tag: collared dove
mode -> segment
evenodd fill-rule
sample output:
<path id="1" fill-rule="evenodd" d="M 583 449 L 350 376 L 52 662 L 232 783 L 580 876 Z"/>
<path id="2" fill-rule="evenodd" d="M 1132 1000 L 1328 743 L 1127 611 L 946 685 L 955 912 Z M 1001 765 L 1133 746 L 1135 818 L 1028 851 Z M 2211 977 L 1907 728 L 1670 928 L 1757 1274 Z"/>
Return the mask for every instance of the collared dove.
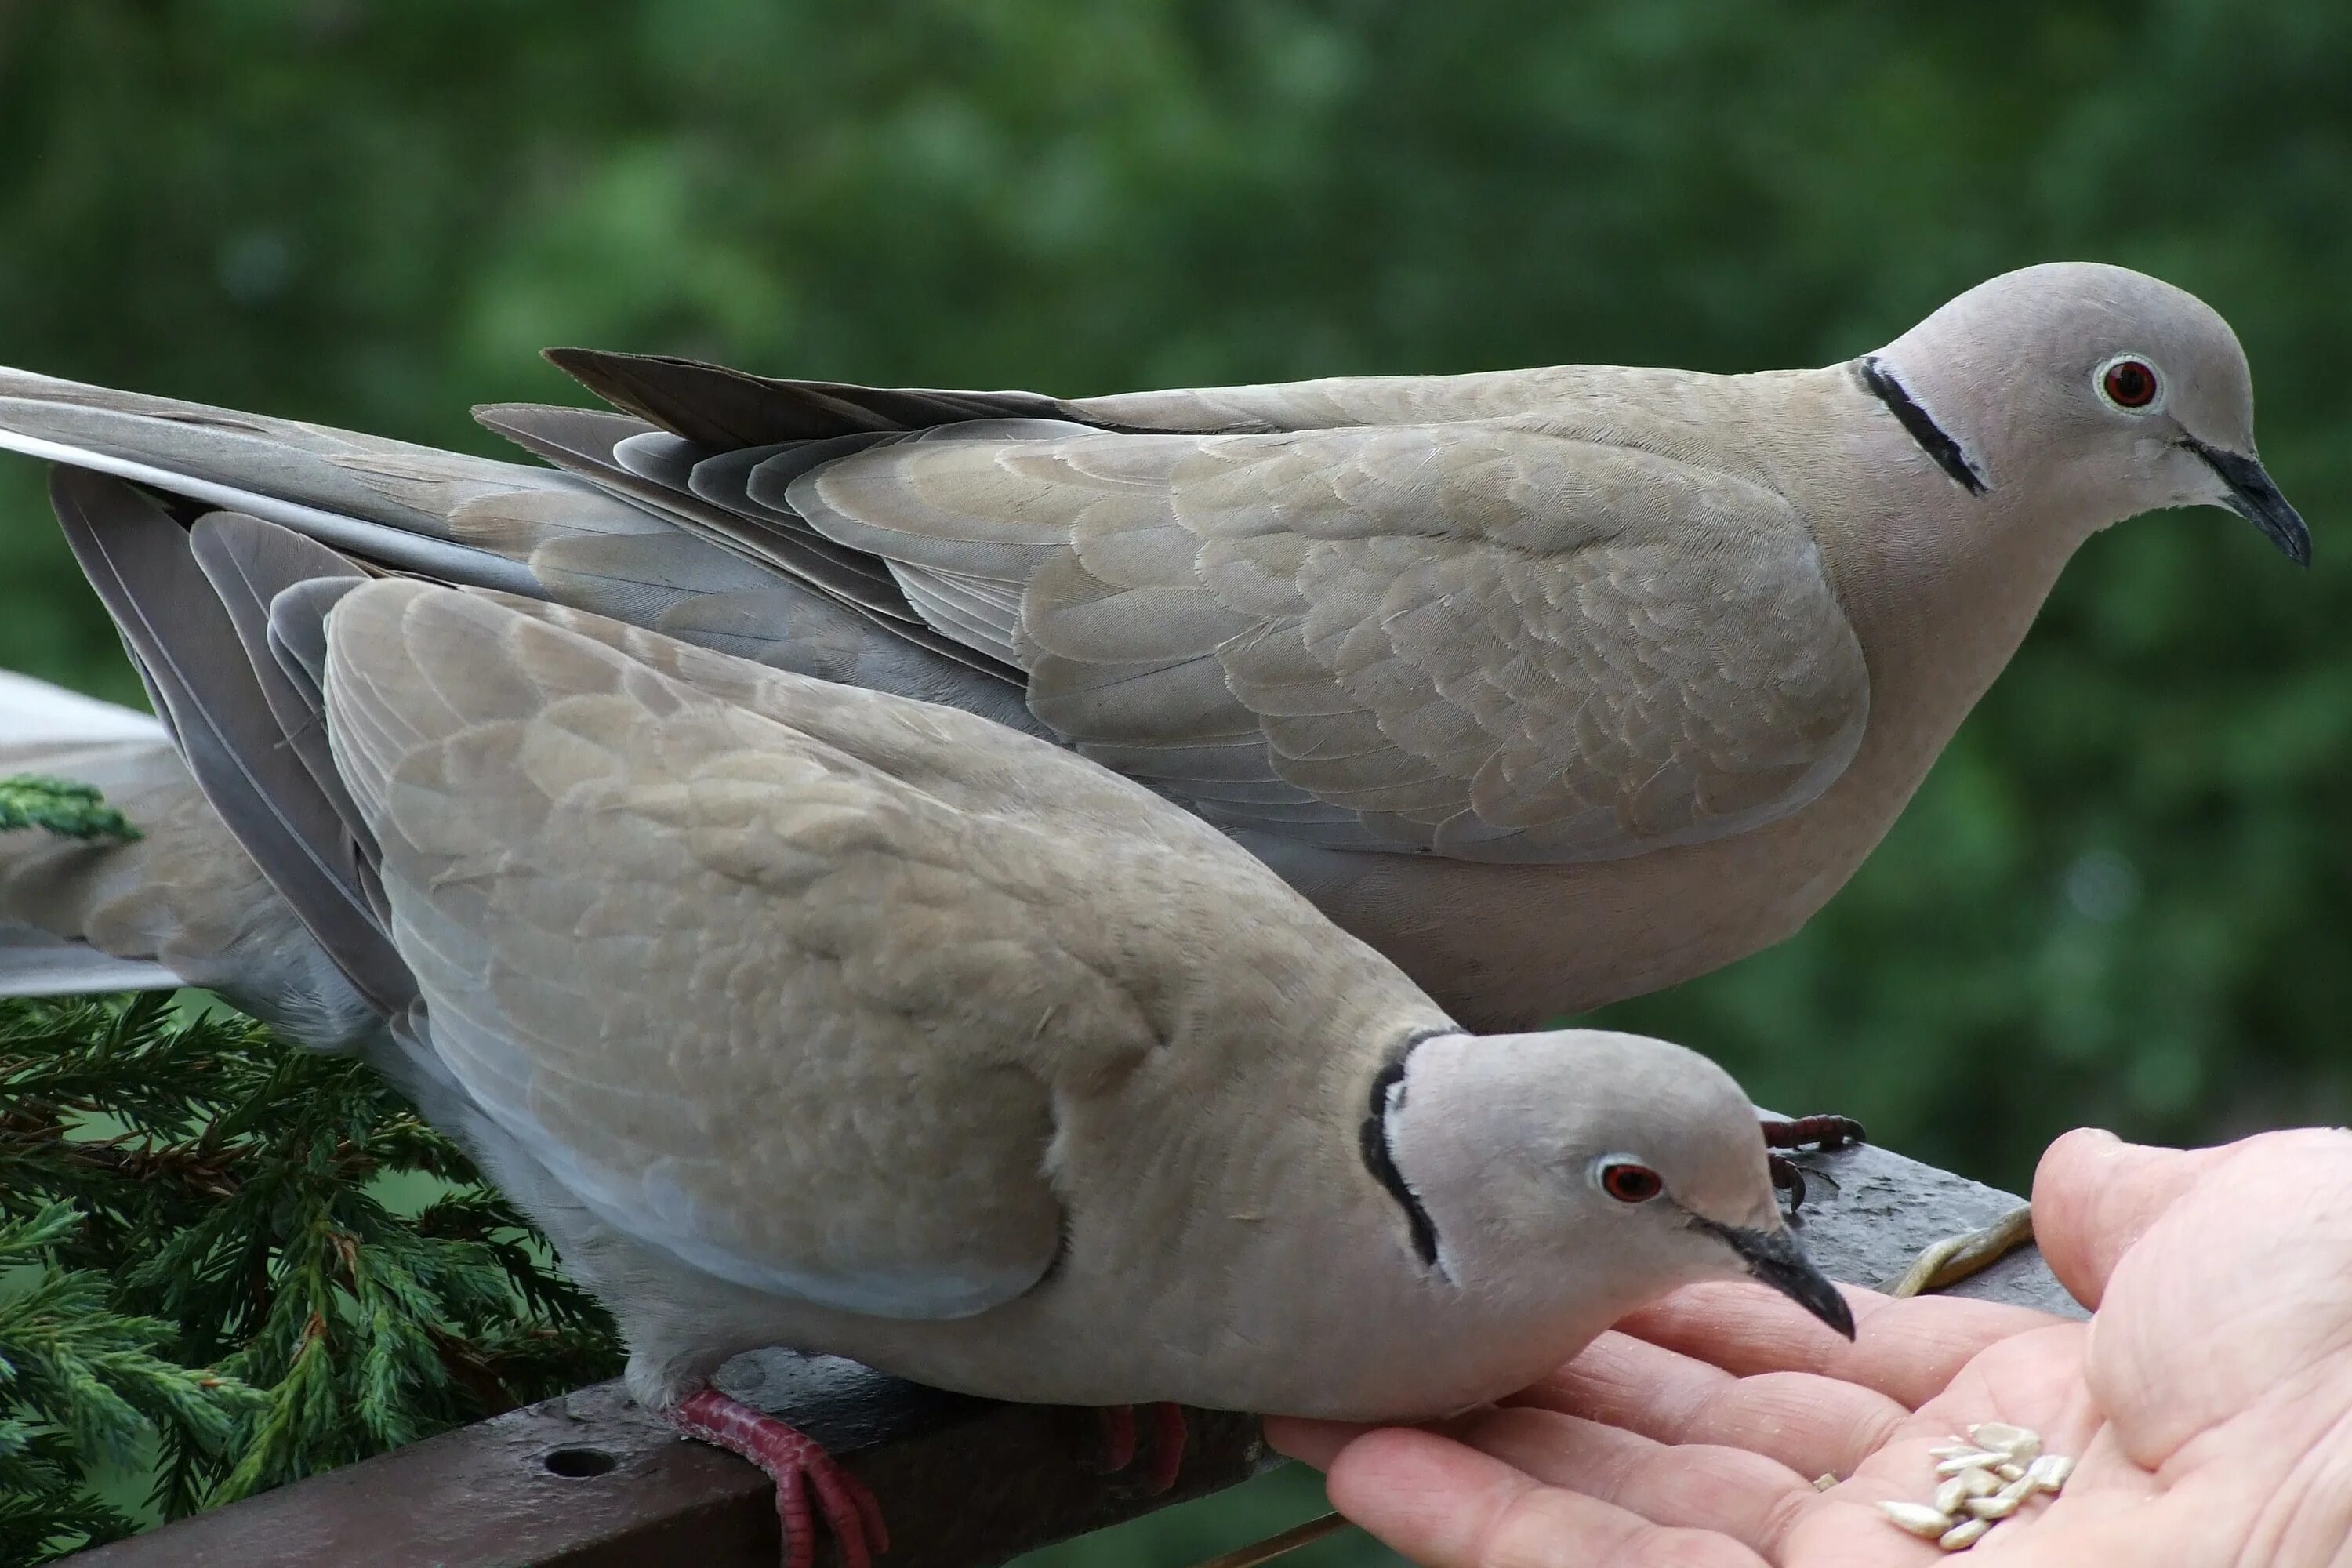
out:
<path id="1" fill-rule="evenodd" d="M 559 605 L 353 573 L 330 552 L 256 519 L 212 512 L 186 529 L 128 484 L 62 469 L 52 486 L 59 514 L 206 795 L 382 1023 L 381 1051 L 617 1314 L 639 1399 L 775 1473 L 793 1563 L 814 1550 L 805 1484 L 854 1564 L 881 1542 L 872 1500 L 807 1439 L 708 1385 L 727 1355 L 771 1342 L 844 1355 L 940 1386 L 1018 1400 L 1104 1405 L 1160 1401 L 1375 1421 L 1450 1413 L 1522 1386 L 1641 1300 L 1687 1280 L 1753 1274 L 1850 1335 L 1847 1308 L 1782 1226 L 1748 1099 L 1707 1060 L 1667 1043 L 1594 1031 L 1477 1037 L 1222 834 L 1145 788 L 1058 748 L 962 712 L 782 672 Z"/>
<path id="2" fill-rule="evenodd" d="M 569 604 L 801 672 L 957 706 L 1073 747 L 1215 822 L 1470 1023 L 1514 1028 L 1701 974 L 1795 931 L 1879 841 L 1951 733 L 2015 648 L 2066 559 L 2096 529 L 2155 507 L 2217 503 L 2247 515 L 2293 560 L 2308 562 L 2309 532 L 2254 458 L 2249 368 L 2226 322 L 2180 289 L 2116 267 L 2067 263 L 2023 268 L 1969 290 L 1877 352 L 1818 370 L 1725 376 L 1595 365 L 1447 377 L 1369 378 L 1076 399 L 778 382 L 684 361 L 564 350 L 551 357 L 625 413 L 514 405 L 480 410 L 483 422 L 570 471 L 558 473 L 12 373 L 0 373 L 0 444 L 270 519 L 389 569 Z"/>

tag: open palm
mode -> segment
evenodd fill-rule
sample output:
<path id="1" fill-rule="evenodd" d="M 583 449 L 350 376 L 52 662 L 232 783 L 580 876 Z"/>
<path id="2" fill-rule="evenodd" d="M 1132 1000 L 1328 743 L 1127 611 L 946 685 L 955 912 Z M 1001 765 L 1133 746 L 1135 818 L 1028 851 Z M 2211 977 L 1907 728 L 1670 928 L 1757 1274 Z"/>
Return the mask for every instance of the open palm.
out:
<path id="1" fill-rule="evenodd" d="M 2035 1184 L 2037 1227 L 2053 1269 L 2096 1313 L 2087 1325 L 1996 1303 L 1849 1292 L 1860 1331 L 1851 1345 L 1759 1289 L 1695 1287 L 1644 1310 L 1514 1401 L 1423 1430 L 1270 1421 L 1268 1436 L 1286 1452 L 1326 1469 L 1334 1506 L 1407 1555 L 1436 1568 L 1867 1568 L 1942 1560 L 1936 1543 L 1904 1535 L 1873 1506 L 1881 1500 L 1927 1500 L 1935 1482 L 1929 1448 L 1979 1421 L 2022 1424 L 2080 1462 L 2062 1498 L 2033 1502 L 1979 1544 L 2000 1562 L 2055 1567 L 2282 1568 L 2352 1563 L 2352 1133 L 2314 1131 L 2270 1134 L 2221 1149 L 2186 1152 L 2128 1146 L 2100 1131 L 2070 1133 L 2045 1155 Z"/>

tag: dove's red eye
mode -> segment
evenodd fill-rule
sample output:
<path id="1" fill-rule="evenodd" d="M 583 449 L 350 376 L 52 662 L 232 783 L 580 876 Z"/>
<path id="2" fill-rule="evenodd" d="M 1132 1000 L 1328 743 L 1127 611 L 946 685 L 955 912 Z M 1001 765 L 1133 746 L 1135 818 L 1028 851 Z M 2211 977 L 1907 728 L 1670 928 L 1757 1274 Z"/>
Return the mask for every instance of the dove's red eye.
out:
<path id="1" fill-rule="evenodd" d="M 2127 411 L 2145 408 L 2154 401 L 2158 394 L 2159 383 L 2155 370 L 2142 360 L 2124 357 L 2112 363 L 2104 371 L 2102 387 L 2109 400 Z"/>
<path id="2" fill-rule="evenodd" d="M 1614 1163 L 1604 1166 L 1600 1173 L 1601 1185 L 1610 1196 L 1626 1204 L 1641 1204 L 1656 1197 L 1663 1190 L 1663 1180 L 1655 1172 L 1644 1166 L 1630 1163 Z"/>

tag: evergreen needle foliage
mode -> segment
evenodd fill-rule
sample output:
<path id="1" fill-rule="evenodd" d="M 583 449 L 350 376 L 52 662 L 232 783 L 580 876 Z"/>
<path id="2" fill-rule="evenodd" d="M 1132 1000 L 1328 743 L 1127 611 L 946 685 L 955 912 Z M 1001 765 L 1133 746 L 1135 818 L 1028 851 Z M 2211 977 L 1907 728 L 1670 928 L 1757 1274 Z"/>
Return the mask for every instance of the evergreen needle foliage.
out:
<path id="1" fill-rule="evenodd" d="M 79 839 L 108 837 L 127 841 L 142 837 L 117 810 L 104 805 L 100 792 L 91 785 L 34 774 L 0 776 L 0 831 L 33 827 Z"/>
<path id="2" fill-rule="evenodd" d="M 166 1518 L 236 1498 L 614 1373 L 619 1359 L 609 1319 L 558 1272 L 520 1215 L 480 1182 L 458 1152 L 356 1061 L 308 1052 L 236 1016 L 179 1016 L 165 996 L 102 1002 L 0 1002 L 0 1562 L 38 1561 L 36 1551 L 121 1533 L 128 1522 L 90 1493 L 91 1468 L 154 1442 L 154 1504 Z M 434 1192 L 421 1208 L 404 1213 L 387 1185 Z"/>
<path id="3" fill-rule="evenodd" d="M 110 1306 L 108 1281 L 91 1269 L 59 1267 L 57 1257 L 81 1227 L 82 1215 L 68 1203 L 49 1203 L 23 1217 L 0 1221 L 0 1271 L 10 1278 L 0 1293 L 0 1563 L 32 1563 L 73 1546 L 129 1533 L 132 1521 L 87 1490 L 82 1477 L 92 1461 L 131 1464 L 148 1433 L 165 1430 L 183 1449 L 217 1456 L 225 1449 L 236 1415 L 252 1405 L 255 1393 L 236 1380 L 180 1365 L 158 1353 L 177 1336 L 172 1326 L 151 1317 L 124 1314 Z"/>

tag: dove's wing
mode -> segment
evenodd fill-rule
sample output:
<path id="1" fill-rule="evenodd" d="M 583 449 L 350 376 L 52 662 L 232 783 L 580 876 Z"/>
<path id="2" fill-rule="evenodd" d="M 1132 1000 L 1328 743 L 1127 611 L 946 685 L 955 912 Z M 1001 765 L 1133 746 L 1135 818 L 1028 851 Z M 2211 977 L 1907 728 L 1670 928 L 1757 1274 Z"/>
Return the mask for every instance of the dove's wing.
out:
<path id="1" fill-rule="evenodd" d="M 1246 922 L 1260 905 L 1307 963 L 1360 963 L 1359 953 L 1244 854 L 1199 822 L 1069 755 L 967 716 L 755 669 L 607 623 L 406 583 L 374 583 L 344 597 L 328 621 L 327 709 L 339 769 L 379 849 L 394 936 L 427 1001 L 434 1049 L 478 1103 L 605 1222 L 726 1279 L 846 1310 L 903 1318 L 967 1315 L 1022 1293 L 1045 1272 L 1059 1247 L 1063 1210 L 1049 1173 L 1060 1086 L 1115 1079 L 1165 1043 L 1169 1022 L 1222 982 L 1183 945 L 1187 921 Z"/>
<path id="2" fill-rule="evenodd" d="M 334 552 L 253 518 L 215 512 L 187 529 L 120 479 L 61 469 L 52 495 L 221 818 L 392 1027 L 377 1055 L 411 1087 L 461 1097 L 460 1124 L 481 1115 L 606 1223 L 724 1279 L 837 1307 L 898 1317 L 966 1314 L 1021 1292 L 1047 1268 L 1060 1242 L 1060 1206 L 1045 1176 L 1056 1072 L 1100 1078 L 1161 1042 L 1114 953 L 1063 952 L 1063 937 L 1097 938 L 1072 877 L 1122 874 L 1117 863 L 1072 862 L 1067 826 L 1150 813 L 1213 865 L 1238 867 L 1311 934 L 1312 911 L 1206 826 L 1066 753 L 974 718 L 787 676 L 575 612 L 394 580 L 363 586 Z M 877 763 L 759 713 L 802 695 L 819 731 L 860 734 Z M 957 794 L 1046 816 L 1022 827 L 961 810 Z M 708 692 L 618 650 L 628 643 L 706 682 Z M 1011 753 L 1026 747 L 1047 763 L 1043 784 Z M 1127 850 L 1139 862 L 1170 848 L 1144 837 Z M 323 700 L 330 746 L 312 745 Z"/>
<path id="3" fill-rule="evenodd" d="M 1027 670 L 1032 710 L 1091 756 L 1169 792 L 1220 823 L 1335 844 L 1523 861 L 1603 858 L 1733 834 L 1796 810 L 1833 781 L 1858 745 L 1867 710 L 1867 668 L 1810 534 L 1781 497 L 1752 478 L 1627 442 L 1562 436 L 1514 420 L 1234 436 L 1138 436 L 1062 426 L 972 424 L 870 447 L 793 477 L 784 499 L 822 534 L 880 556 L 930 622 Z"/>

